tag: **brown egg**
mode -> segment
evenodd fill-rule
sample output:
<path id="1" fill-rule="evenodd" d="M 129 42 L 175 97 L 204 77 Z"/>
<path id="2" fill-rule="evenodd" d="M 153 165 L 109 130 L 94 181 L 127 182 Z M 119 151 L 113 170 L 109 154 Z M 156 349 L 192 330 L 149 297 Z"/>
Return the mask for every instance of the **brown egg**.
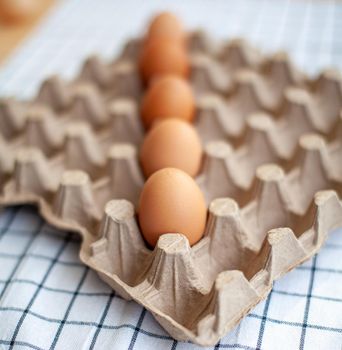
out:
<path id="1" fill-rule="evenodd" d="M 36 15 L 39 10 L 39 2 L 32 0 L 0 0 L 0 19 L 9 24 L 23 22 L 29 20 Z"/>
<path id="2" fill-rule="evenodd" d="M 183 26 L 181 22 L 174 14 L 167 12 L 162 12 L 153 18 L 149 26 L 149 29 L 144 42 L 148 42 L 157 38 L 166 39 L 171 40 L 177 42 L 181 45 L 185 45 L 185 32 Z"/>
<path id="3" fill-rule="evenodd" d="M 146 177 L 163 168 L 170 167 L 181 169 L 191 176 L 196 176 L 200 168 L 202 156 L 202 148 L 200 139 L 194 127 L 188 123 L 179 119 L 172 118 L 162 121 L 153 127 L 146 136 L 143 143 L 140 154 L 140 158 L 143 170 Z"/>
<path id="4" fill-rule="evenodd" d="M 159 120 L 172 117 L 182 119 L 189 122 L 193 121 L 195 110 L 195 101 L 191 87 L 187 81 L 175 76 L 166 76 L 156 79 L 151 85 L 146 92 L 141 105 L 141 114 L 143 122 L 146 128 L 150 127 L 156 120 L 161 119 Z"/>
<path id="5" fill-rule="evenodd" d="M 153 40 L 142 50 L 139 63 L 139 68 L 142 79 L 147 82 L 154 77 L 167 74 L 172 74 L 187 78 L 189 74 L 189 58 L 186 51 L 182 45 L 179 45 L 171 40 Z"/>
<path id="6" fill-rule="evenodd" d="M 169 233 L 180 233 L 186 236 L 191 246 L 201 239 L 204 233 L 206 222 L 207 210 L 203 194 L 193 178 L 181 170 L 173 168 L 165 168 L 156 172 L 148 179 L 143 188 L 140 198 L 138 214 L 141 230 L 144 237 L 148 244 L 154 247 L 162 234 Z"/>

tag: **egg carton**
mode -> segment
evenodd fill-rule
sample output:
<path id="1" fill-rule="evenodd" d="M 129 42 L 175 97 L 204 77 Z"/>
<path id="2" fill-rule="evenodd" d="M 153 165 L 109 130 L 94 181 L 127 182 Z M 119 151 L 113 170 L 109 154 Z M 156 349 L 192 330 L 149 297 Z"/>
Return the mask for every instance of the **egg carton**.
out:
<path id="1" fill-rule="evenodd" d="M 14 179 L 8 182 L 0 202 L 1 206 L 28 203 L 37 205 L 42 216 L 51 224 L 59 228 L 80 232 L 83 238 L 80 253 L 81 260 L 90 267 L 123 298 L 135 300 L 151 312 L 156 319 L 175 339 L 192 341 L 203 346 L 213 345 L 242 319 L 251 308 L 267 296 L 272 287 L 273 281 L 315 254 L 323 244 L 329 230 L 342 225 L 342 204 L 335 190 L 341 193 L 341 182 L 329 174 L 335 164 L 326 162 L 321 137 L 310 135 L 302 138 L 302 144 L 308 148 L 304 161 L 287 174 L 278 165 L 270 164 L 259 166 L 256 171 L 253 193 L 245 205 L 240 208 L 237 202 L 240 198 L 216 198 L 209 204 L 209 213 L 205 236 L 191 248 L 185 236 L 175 233 L 162 235 L 153 251 L 146 247 L 141 234 L 132 202 L 124 199 L 112 200 L 111 188 L 119 178 L 127 197 L 141 185 L 134 176 L 138 172 L 131 147 L 116 145 L 111 151 L 113 170 L 110 176 L 93 183 L 86 172 L 78 170 L 65 170 L 58 184 L 55 169 L 45 163 L 42 153 L 37 149 L 23 149 L 18 153 Z M 217 172 L 214 179 L 216 183 L 226 180 Z"/>
<path id="2" fill-rule="evenodd" d="M 78 82 L 69 87 L 69 92 L 72 96 L 72 102 L 69 94 L 62 95 L 66 90 L 58 77 L 53 77 L 44 82 L 36 100 L 32 102 L 22 102 L 12 99 L 3 100 L 0 106 L 0 121 L 3 137 L 0 137 L 0 145 L 7 151 L 0 153 L 0 178 L 3 184 L 13 171 L 15 154 L 18 149 L 29 146 L 38 147 L 48 157 L 57 159 L 63 169 L 79 168 L 88 172 L 94 181 L 105 174 L 106 167 L 106 154 L 112 142 L 121 143 L 132 143 L 137 146 L 141 144 L 144 132 L 140 121 L 138 100 L 132 97 L 137 92 L 137 84 L 118 81 L 124 92 L 113 94 L 103 93 L 92 83 Z M 277 115 L 260 113 L 261 107 L 246 95 L 237 95 L 228 102 L 217 95 L 212 93 L 203 95 L 196 100 L 196 112 L 195 125 L 203 143 L 215 140 L 228 140 L 236 151 L 230 164 L 236 164 L 239 169 L 245 166 L 244 176 L 240 180 L 242 188 L 249 188 L 256 166 L 266 161 L 277 161 L 287 169 L 292 163 L 300 135 L 313 131 L 331 139 L 338 128 L 340 107 L 342 107 L 342 93 L 340 77 L 332 72 L 326 72 L 321 78 L 315 92 L 299 88 L 287 88 L 284 93 L 284 101 L 282 111 Z M 247 163 L 257 164 L 251 168 Z M 243 91 L 254 91 L 249 87 Z M 227 154 L 229 146 L 224 146 Z M 83 154 L 82 161 L 78 154 Z"/>
<path id="3" fill-rule="evenodd" d="M 302 86 L 308 80 L 304 75 L 294 68 L 285 53 L 280 52 L 270 56 L 261 56 L 258 51 L 243 40 L 235 39 L 219 45 L 220 50 L 215 54 L 208 48 L 213 41 L 200 32 L 194 32 L 189 38 L 191 69 L 191 80 L 195 91 L 216 92 L 220 90 L 215 87 L 217 84 L 222 86 L 221 92 L 223 96 L 229 95 L 232 89 L 227 88 L 224 79 L 234 80 L 234 92 L 243 84 L 242 89 L 249 89 L 244 85 L 253 85 L 251 94 L 257 95 L 258 102 L 267 109 L 274 109 L 274 105 L 277 105 L 284 89 L 290 85 Z M 59 112 L 69 107 L 73 100 L 74 86 L 83 82 L 89 82 L 96 85 L 104 95 L 114 98 L 118 96 L 130 96 L 138 100 L 141 96 L 143 87 L 140 83 L 137 66 L 137 58 L 141 48 L 141 39 L 132 39 L 125 46 L 120 55 L 111 62 L 105 63 L 97 56 L 91 56 L 85 60 L 78 76 L 72 82 L 67 82 L 57 77 L 48 78 L 42 85 L 38 97 L 32 102 L 40 102 L 47 103 Z M 8 137 L 21 131 L 24 126 L 23 120 L 18 119 L 11 122 L 4 134 Z M 249 73 L 236 74 L 241 68 L 245 68 Z M 257 93 L 260 88 L 265 91 Z M 1 112 L 7 114 L 6 110 Z"/>
<path id="4" fill-rule="evenodd" d="M 204 109 L 204 115 L 209 108 L 214 108 L 217 119 L 215 126 L 211 126 L 211 138 L 216 139 L 218 133 L 224 133 L 230 138 L 239 140 L 246 130 L 246 119 L 249 114 L 257 110 L 270 111 L 276 115 L 282 112 L 279 103 L 283 106 L 287 99 L 283 96 L 287 86 L 291 84 L 303 85 L 303 79 L 294 78 L 302 75 L 296 71 L 284 54 L 280 53 L 270 57 L 262 57 L 255 48 L 240 40 L 233 40 L 218 46 L 220 50 L 213 54 L 213 49 L 207 48 L 214 42 L 200 32 L 195 32 L 190 37 L 190 51 L 193 56 L 199 54 L 208 58 L 210 64 L 204 66 L 199 70 L 192 65 L 192 78 L 194 90 L 202 90 L 201 94 L 197 94 L 198 110 Z M 129 97 L 139 103 L 143 89 L 138 75 L 137 64 L 137 56 L 141 46 L 141 40 L 134 39 L 127 44 L 118 58 L 107 64 L 101 61 L 99 57 L 93 56 L 88 58 L 83 65 L 80 74 L 71 82 L 63 81 L 59 76 L 53 76 L 47 79 L 41 86 L 37 98 L 20 106 L 22 102 L 11 100 L 1 100 L 0 105 L 0 123 L 2 137 L 12 142 L 12 138 L 17 139 L 19 134 L 30 132 L 33 123 L 30 117 L 30 108 L 42 103 L 50 106 L 58 116 L 63 116 L 62 120 L 69 119 L 79 119 L 79 114 L 86 113 L 86 118 L 94 128 L 105 127 L 110 118 L 108 114 L 108 105 L 113 99 L 121 97 Z M 335 94 L 341 95 L 341 78 L 337 72 L 324 72 L 318 79 L 311 81 L 306 80 L 309 91 L 312 96 L 314 107 L 326 114 L 328 111 L 328 118 L 332 119 L 336 117 L 341 98 Z M 211 80 L 204 77 L 211 77 L 210 70 L 216 63 L 230 67 L 227 72 L 215 75 L 220 79 L 235 77 L 235 89 L 228 100 L 221 98 L 221 102 L 214 102 L 214 98 L 208 97 L 208 92 L 215 93 L 217 89 L 212 87 Z M 0 162 L 0 178 L 8 172 L 8 167 L 3 169 Z M 34 137 L 26 135 L 26 143 L 34 143 Z M 204 121 L 204 125 L 199 125 L 199 131 L 206 126 Z M 24 143 L 14 141 L 15 145 L 19 146 Z M 319 100 L 315 105 L 316 95 Z M 238 69 L 245 66 L 249 69 Z M 31 126 L 25 126 L 29 121 Z M 229 118 L 224 116 L 230 114 Z"/>
<path id="5" fill-rule="evenodd" d="M 3 184 L 13 170 L 15 151 L 24 146 L 37 146 L 48 156 L 76 147 L 69 144 L 77 142 L 89 148 L 74 126 L 77 121 L 86 122 L 90 127 L 88 141 L 98 148 L 94 143 L 103 143 L 103 133 L 98 130 L 107 130 L 108 137 L 119 142 L 133 142 L 140 145 L 143 135 L 143 131 L 138 114 L 141 91 L 142 87 L 134 64 L 118 59 L 112 67 L 112 81 L 114 88 L 103 90 L 95 83 L 80 77 L 68 83 L 57 76 L 49 77 L 42 85 L 37 97 L 32 101 L 24 102 L 13 99 L 3 99 L 0 103 L 0 145 L 8 151 L 0 154 L 0 179 Z M 293 134 L 291 146 L 285 145 L 288 152 L 280 157 L 290 158 L 296 145 L 298 136 L 304 132 L 313 131 L 328 135 L 335 129 L 342 104 L 342 78 L 337 72 L 327 71 L 322 73 L 310 89 L 293 87 L 284 89 L 282 106 L 277 113 L 269 113 L 277 122 L 262 122 L 260 117 L 254 124 L 255 129 L 275 125 L 287 139 L 289 131 Z M 220 139 L 228 139 L 235 147 L 243 144 L 251 124 L 248 120 L 251 114 L 260 111 L 269 111 L 264 100 L 267 94 L 255 80 L 255 71 L 239 70 L 240 81 L 234 94 L 227 99 L 212 92 L 197 96 L 195 125 L 203 142 Z M 93 162 L 98 167 L 104 162 L 99 155 Z M 283 148 L 278 141 L 279 149 Z M 80 152 L 87 153 L 83 148 Z"/>
<path id="6" fill-rule="evenodd" d="M 123 197 L 137 204 L 141 187 L 144 182 L 137 156 L 143 133 L 136 103 L 131 100 L 118 99 L 110 104 L 111 126 L 94 132 L 89 123 L 66 118 L 55 119 L 50 115 L 51 111 L 43 106 L 34 106 L 29 113 L 26 137 L 21 137 L 9 147 L 8 151 L 2 153 L 3 164 L 10 164 L 14 171 L 14 177 L 26 179 L 26 173 L 35 172 L 44 171 L 55 174 L 56 180 L 48 179 L 55 190 L 64 170 L 79 169 L 87 172 L 92 180 L 102 183 L 102 177 L 110 177 L 110 190 L 104 190 L 108 195 L 102 204 L 113 196 L 117 198 Z M 287 111 L 282 117 L 276 120 L 262 112 L 251 114 L 247 121 L 248 129 L 241 145 L 234 148 L 218 136 L 206 144 L 202 171 L 198 178 L 198 182 L 206 195 L 207 203 L 219 196 L 229 196 L 249 199 L 256 169 L 260 165 L 270 162 L 278 163 L 287 171 L 299 165 L 314 148 L 320 155 L 321 162 L 328 165 L 326 173 L 338 180 L 342 178 L 341 160 L 342 156 L 341 136 L 342 122 L 342 112 L 334 125 L 334 129 L 321 128 L 321 132 L 329 130 L 327 137 L 331 142 L 327 146 L 320 135 L 303 135 L 317 131 L 310 118 L 311 114 L 301 112 L 311 109 L 298 108 L 296 104 L 289 104 Z M 24 175 L 17 175 L 14 163 L 16 150 L 32 145 L 40 150 L 32 153 L 36 154 L 29 163 L 26 156 L 22 165 L 20 156 L 17 160 L 17 166 Z M 214 125 L 213 114 L 204 112 L 204 116 L 198 115 L 198 119 L 207 118 L 206 127 L 201 129 L 202 140 L 207 138 L 205 132 L 211 133 L 210 125 Z M 105 114 L 93 113 L 93 120 Z M 88 115 L 84 110 L 78 112 L 80 117 Z M 217 181 L 215 174 L 220 174 L 221 181 Z M 37 165 L 39 161 L 42 165 L 41 170 Z"/>
<path id="7" fill-rule="evenodd" d="M 93 144 L 103 149 L 113 139 L 120 140 L 120 133 L 125 130 L 125 125 L 132 112 L 134 117 L 138 116 L 137 104 L 119 96 L 128 96 L 133 100 L 131 95 L 122 92 L 114 97 L 110 94 L 102 93 L 93 83 L 78 82 L 66 88 L 58 76 L 54 76 L 44 82 L 37 98 L 33 101 L 25 102 L 16 100 L 12 98 L 4 99 L 0 102 L 0 123 L 2 135 L 0 133 L 0 146 L 7 151 L 0 153 L 0 171 L 1 189 L 6 180 L 12 173 L 14 169 L 14 160 L 16 152 L 23 147 L 32 146 L 39 148 L 48 157 L 53 158 L 64 153 L 69 160 L 71 156 L 70 152 L 75 153 L 74 149 L 84 153 L 89 154 L 90 158 L 87 164 L 91 162 L 93 176 L 97 176 L 97 171 L 101 164 L 102 154 L 95 159 L 91 156 L 96 152 L 89 147 Z M 131 139 L 135 139 L 139 144 L 143 137 L 143 129 L 138 120 L 134 125 L 135 130 L 131 130 Z M 77 166 L 72 159 L 72 164 Z M 132 89 L 128 89 L 132 93 Z"/>
<path id="8" fill-rule="evenodd" d="M 285 52 L 278 52 L 269 56 L 263 55 L 254 47 L 242 39 L 236 39 L 220 43 L 216 43 L 203 32 L 198 31 L 189 35 L 190 79 L 194 92 L 198 96 L 211 92 L 227 97 L 233 94 L 243 85 L 251 85 L 258 90 L 263 90 L 258 96 L 263 107 L 272 112 L 276 112 L 282 104 L 284 89 L 289 86 L 296 86 L 300 87 L 309 86 L 312 81 L 303 73 L 294 67 Z M 92 56 L 84 63 L 79 76 L 93 82 L 105 89 L 111 86 L 111 72 L 113 64 L 107 64 L 96 56 Z M 128 62 L 138 68 L 138 61 L 139 53 L 142 48 L 142 39 L 132 39 L 125 47 L 122 53 L 115 62 Z M 131 75 L 138 74 L 137 68 Z M 238 71 L 247 71 L 243 74 Z"/>
<path id="9" fill-rule="evenodd" d="M 204 238 L 191 248 L 183 234 L 172 233 L 161 236 L 153 251 L 147 248 L 140 233 L 134 210 L 144 182 L 137 155 L 144 134 L 138 114 L 138 105 L 142 91 L 134 60 L 139 49 L 139 40 L 128 44 L 119 58 L 109 65 L 112 75 L 107 74 L 108 65 L 94 64 L 95 58 L 89 59 L 77 78 L 68 84 L 56 76 L 43 83 L 36 100 L 27 102 L 4 100 L 0 109 L 1 142 L 0 167 L 2 171 L 0 205 L 8 205 L 29 203 L 37 205 L 43 217 L 58 228 L 79 231 L 83 238 L 80 254 L 81 260 L 96 271 L 123 298 L 135 300 L 149 310 L 160 324 L 177 340 L 190 340 L 201 345 L 213 345 L 241 319 L 248 311 L 268 294 L 274 280 L 315 254 L 323 243 L 329 230 L 342 224 L 341 188 L 342 176 L 341 79 L 335 72 L 327 71 L 315 80 L 300 87 L 286 89 L 281 108 L 273 112 L 262 103 L 262 89 L 253 79 L 262 75 L 262 60 L 248 60 L 248 70 L 240 71 L 241 85 L 228 99 L 211 89 L 196 95 L 197 114 L 195 124 L 205 145 L 203 166 L 196 180 L 204 192 L 210 210 Z M 203 35 L 191 41 L 193 53 L 203 52 L 220 63 L 220 52 L 204 45 Z M 243 121 L 238 133 L 231 132 L 230 126 Z M 258 57 L 244 48 L 244 57 Z M 236 100 L 235 115 L 230 109 Z M 110 77 L 105 85 L 101 77 Z"/>
<path id="10" fill-rule="evenodd" d="M 216 40 L 201 29 L 188 34 L 188 49 L 190 58 L 191 72 L 190 80 L 194 83 L 195 92 L 203 92 L 214 91 L 225 96 L 230 94 L 234 89 L 235 83 L 235 74 L 237 70 L 245 68 L 259 73 L 259 77 L 262 81 L 269 89 L 269 93 L 273 95 L 275 105 L 281 98 L 281 92 L 287 85 L 304 85 L 309 81 L 308 77 L 291 63 L 286 53 L 282 51 L 277 52 L 271 55 L 264 55 L 254 46 L 242 39 Z M 143 39 L 137 38 L 129 41 L 125 47 L 122 54 L 121 59 L 128 59 L 137 63 L 143 44 Z M 97 60 L 93 67 L 98 71 L 106 69 L 104 64 Z M 96 79 L 96 74 L 91 76 Z"/>
<path id="11" fill-rule="evenodd" d="M 258 166 L 249 190 L 243 193 L 240 188 L 231 192 L 235 199 L 217 198 L 209 203 L 209 216 L 205 236 L 198 244 L 190 248 L 185 237 L 179 234 L 168 234 L 160 238 L 156 248 L 152 251 L 146 248 L 137 223 L 133 202 L 137 200 L 143 181 L 136 155 L 135 146 L 126 144 L 115 144 L 109 148 L 108 174 L 93 183 L 87 173 L 77 170 L 66 170 L 55 160 L 49 162 L 38 148 L 24 149 L 18 151 L 13 179 L 7 182 L 0 204 L 5 205 L 30 203 L 38 206 L 43 217 L 50 223 L 62 229 L 70 229 L 81 232 L 83 239 L 80 255 L 83 262 L 95 270 L 123 298 L 135 300 L 152 312 L 160 324 L 177 340 L 190 340 L 201 345 L 212 345 L 230 329 L 257 303 L 268 294 L 274 280 L 314 254 L 323 243 L 329 230 L 342 224 L 342 206 L 337 195 L 342 189 L 341 169 L 342 141 L 338 132 L 329 144 L 325 144 L 321 136 L 309 134 L 300 137 L 299 156 L 293 162 L 297 164 L 286 175 L 280 166 L 273 164 Z M 222 192 L 217 194 L 222 197 L 226 195 L 225 184 L 230 184 L 231 188 L 238 187 L 229 173 L 229 158 L 236 151 L 232 148 L 226 153 L 229 144 L 216 141 L 206 144 L 204 169 L 197 180 L 206 194 L 214 198 L 219 189 L 216 184 L 222 184 Z M 245 169 L 230 168 L 242 177 Z M 129 198 L 132 202 L 125 200 L 111 198 Z M 82 153 L 77 153 L 73 157 L 82 157 Z"/>
<path id="12" fill-rule="evenodd" d="M 227 139 L 235 145 L 239 145 L 245 136 L 248 124 L 247 119 L 252 113 L 264 111 L 277 120 L 285 120 L 299 128 L 300 132 L 313 130 L 323 135 L 328 135 L 336 126 L 342 106 L 342 78 L 340 73 L 332 70 L 326 70 L 320 75 L 310 88 L 296 87 L 291 86 L 284 89 L 281 106 L 274 112 L 268 105 L 267 90 L 263 88 L 263 85 L 259 85 L 257 77 L 253 71 L 239 70 L 238 75 L 238 84 L 235 93 L 226 99 L 217 94 L 208 93 L 197 99 L 198 109 L 198 116 L 196 124 L 199 133 L 204 141 L 219 139 Z M 207 130 L 210 124 L 210 132 Z"/>

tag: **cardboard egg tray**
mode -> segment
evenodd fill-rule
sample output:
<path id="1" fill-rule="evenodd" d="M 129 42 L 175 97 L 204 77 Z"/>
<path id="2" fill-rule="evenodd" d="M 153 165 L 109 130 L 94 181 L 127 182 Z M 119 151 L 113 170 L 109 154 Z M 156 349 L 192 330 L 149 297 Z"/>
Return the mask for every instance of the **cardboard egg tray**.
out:
<path id="1" fill-rule="evenodd" d="M 190 340 L 202 346 L 213 345 L 271 291 L 273 281 L 314 255 L 323 244 L 329 230 L 342 225 L 342 205 L 339 197 L 342 191 L 342 79 L 336 72 L 326 71 L 313 81 L 297 71 L 283 54 L 265 57 L 242 41 L 215 43 L 198 31 L 189 38 L 192 68 L 191 80 L 196 96 L 196 127 L 204 144 L 203 166 L 196 180 L 205 194 L 209 209 L 206 231 L 202 240 L 191 248 L 183 234 L 171 233 L 161 236 L 154 250 L 148 249 L 140 233 L 135 210 L 144 181 L 137 155 L 144 133 L 139 116 L 139 104 L 143 90 L 137 71 L 137 59 L 141 40 L 131 40 L 116 60 L 105 64 L 97 56 L 87 59 L 80 73 L 72 82 L 66 82 L 57 76 L 46 79 L 37 96 L 31 102 L 5 98 L 0 105 L 0 205 L 9 205 L 30 203 L 38 206 L 43 217 L 58 228 L 76 231 L 82 235 L 81 260 L 90 267 L 123 298 L 135 300 L 149 310 L 170 335 L 179 340 Z"/>

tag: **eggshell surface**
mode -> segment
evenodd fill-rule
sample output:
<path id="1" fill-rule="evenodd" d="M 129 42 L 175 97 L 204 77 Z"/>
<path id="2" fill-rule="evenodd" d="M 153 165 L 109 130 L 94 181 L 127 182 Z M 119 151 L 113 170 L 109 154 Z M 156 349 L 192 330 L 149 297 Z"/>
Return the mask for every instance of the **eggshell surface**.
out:
<path id="1" fill-rule="evenodd" d="M 141 107 L 141 114 L 142 120 L 146 128 L 149 128 L 156 120 L 160 120 L 168 118 L 178 118 L 190 122 L 194 119 L 195 109 L 195 99 L 191 87 L 187 81 L 178 77 L 169 75 L 156 79 L 146 92 L 143 99 Z"/>
<path id="2" fill-rule="evenodd" d="M 29 20 L 36 15 L 39 9 L 39 2 L 32 0 L 0 0 L 0 20 L 2 20 L 6 23 L 14 24 L 28 20 Z"/>
<path id="3" fill-rule="evenodd" d="M 169 39 L 177 41 L 181 44 L 185 41 L 185 31 L 181 22 L 175 15 L 169 12 L 162 12 L 154 17 L 149 26 L 148 32 L 145 40 L 148 41 L 152 39 L 157 38 Z"/>
<path id="4" fill-rule="evenodd" d="M 188 123 L 179 119 L 171 118 L 162 121 L 153 127 L 146 136 L 143 143 L 140 154 L 140 158 L 143 170 L 146 177 L 163 168 L 171 167 L 183 170 L 188 174 L 193 177 L 197 175 L 200 168 L 202 156 L 202 146 L 198 135 L 194 127 Z"/>
<path id="5" fill-rule="evenodd" d="M 167 74 L 174 74 L 185 78 L 189 76 L 190 67 L 189 58 L 185 49 L 183 46 L 176 43 L 171 40 L 151 40 L 151 42 L 147 43 L 141 53 L 139 64 L 139 70 L 143 81 L 147 82 L 154 77 Z"/>
<path id="6" fill-rule="evenodd" d="M 146 182 L 141 193 L 138 212 L 140 228 L 145 239 L 150 246 L 154 247 L 162 234 L 169 233 L 180 233 L 186 236 L 191 246 L 201 239 L 204 233 L 206 222 L 207 210 L 203 194 L 193 178 L 181 170 L 173 168 L 165 168 L 154 173 Z"/>

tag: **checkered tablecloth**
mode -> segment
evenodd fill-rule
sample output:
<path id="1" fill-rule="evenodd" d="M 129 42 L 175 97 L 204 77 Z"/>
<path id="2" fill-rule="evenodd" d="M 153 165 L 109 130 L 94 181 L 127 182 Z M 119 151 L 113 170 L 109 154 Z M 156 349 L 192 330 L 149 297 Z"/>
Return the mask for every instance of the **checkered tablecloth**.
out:
<path id="1" fill-rule="evenodd" d="M 76 74 L 83 59 L 92 52 L 98 52 L 108 59 L 114 56 L 128 36 L 140 34 L 148 17 L 155 11 L 166 7 L 178 13 L 189 27 L 202 26 L 218 37 L 244 36 L 268 52 L 281 48 L 286 49 L 298 65 L 311 74 L 316 74 L 320 68 L 333 65 L 342 70 L 342 2 L 324 1 L 311 2 L 301 1 L 195 1 L 191 0 L 157 1 L 68 0 L 60 1 L 29 39 L 21 46 L 0 70 L 0 95 L 32 96 L 46 75 L 58 72 L 69 79 Z M 198 349 L 196 345 L 176 341 L 166 334 L 149 313 L 134 302 L 127 302 L 119 297 L 90 270 L 81 264 L 78 258 L 79 242 L 77 235 L 57 230 L 44 223 L 33 207 L 7 208 L 0 213 L 0 349 L 168 349 Z M 258 305 L 237 327 L 223 338 L 214 348 L 251 349 L 313 349 L 342 350 L 342 229 L 332 233 L 326 244 L 319 254 L 275 283 L 272 291 L 266 300 Z"/>

